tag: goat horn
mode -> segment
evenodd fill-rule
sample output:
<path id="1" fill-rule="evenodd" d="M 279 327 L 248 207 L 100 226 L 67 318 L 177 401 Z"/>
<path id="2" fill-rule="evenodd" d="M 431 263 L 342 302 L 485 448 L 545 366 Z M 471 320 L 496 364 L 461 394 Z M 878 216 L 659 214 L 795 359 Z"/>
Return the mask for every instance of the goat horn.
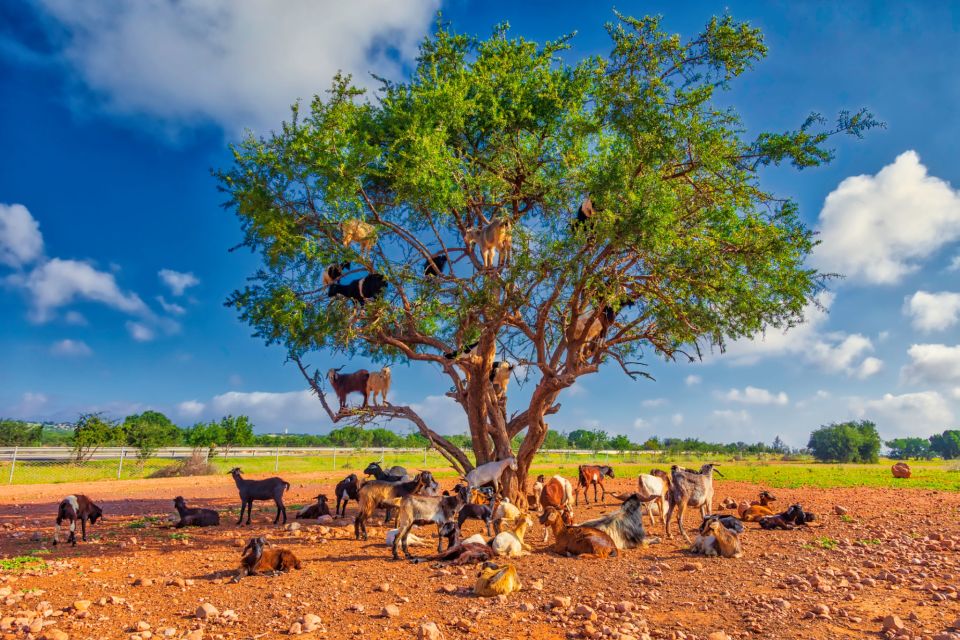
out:
<path id="1" fill-rule="evenodd" d="M 725 477 L 723 473 L 718 469 L 714 466 L 713 471 L 714 471 L 719 475 L 722 477 Z"/>

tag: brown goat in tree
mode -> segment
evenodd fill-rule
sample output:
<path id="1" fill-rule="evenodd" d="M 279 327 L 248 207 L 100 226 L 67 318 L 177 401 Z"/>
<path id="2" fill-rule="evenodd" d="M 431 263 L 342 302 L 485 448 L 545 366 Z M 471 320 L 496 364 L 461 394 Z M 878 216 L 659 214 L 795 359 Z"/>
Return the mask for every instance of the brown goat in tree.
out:
<path id="1" fill-rule="evenodd" d="M 329 369 L 327 376 L 339 400 L 339 410 L 342 411 L 346 408 L 346 398 L 351 393 L 360 393 L 363 397 L 363 408 L 367 408 L 368 390 L 368 386 L 370 374 L 368 370 L 362 369 L 352 373 L 346 374 L 340 374 L 339 372 L 342 366 L 336 369 Z"/>

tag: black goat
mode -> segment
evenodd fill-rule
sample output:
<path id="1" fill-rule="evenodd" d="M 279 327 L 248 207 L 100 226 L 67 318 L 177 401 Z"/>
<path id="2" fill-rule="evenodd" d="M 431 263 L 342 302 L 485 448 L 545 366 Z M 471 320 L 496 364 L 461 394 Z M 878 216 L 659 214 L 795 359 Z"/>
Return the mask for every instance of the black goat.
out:
<path id="1" fill-rule="evenodd" d="M 376 480 L 380 480 L 390 482 L 398 482 L 406 480 L 408 477 L 405 471 L 401 468 L 398 469 L 405 472 L 402 474 L 388 473 L 383 470 L 379 463 L 375 462 L 371 462 L 364 471 L 364 475 L 374 476 Z M 395 467 L 390 470 L 392 472 L 399 468 Z"/>
<path id="2" fill-rule="evenodd" d="M 480 520 L 486 524 L 487 534 L 490 538 L 494 535 L 492 529 L 493 510 L 489 505 L 475 504 L 464 504 L 460 509 L 457 518 L 457 524 L 458 528 L 462 528 L 464 522 L 469 519 Z"/>
<path id="3" fill-rule="evenodd" d="M 810 522 L 815 521 L 815 515 L 809 512 L 805 512 L 800 503 L 792 504 L 785 512 L 778 514 L 787 522 L 799 526 L 805 526 Z"/>
<path id="4" fill-rule="evenodd" d="M 715 520 L 719 521 L 724 527 L 738 535 L 744 531 L 743 522 L 733 515 L 723 515 L 713 514 L 705 517 L 701 523 L 699 531 L 702 536 L 706 536 L 711 535 L 709 531 L 709 525 L 710 521 Z"/>
<path id="5" fill-rule="evenodd" d="M 345 515 L 347 505 L 350 500 L 359 501 L 359 480 L 356 474 L 352 473 L 337 484 L 335 488 L 335 494 L 337 501 L 335 512 L 338 517 Z"/>
<path id="6" fill-rule="evenodd" d="M 65 519 L 70 521 L 68 542 L 76 546 L 75 525 L 78 518 L 81 522 L 82 538 L 86 543 L 86 523 L 88 519 L 92 525 L 98 520 L 103 518 L 102 509 L 84 495 L 69 495 L 59 503 L 53 545 L 59 544 L 59 535 L 61 524 Z"/>
<path id="7" fill-rule="evenodd" d="M 462 356 L 469 355 L 476 349 L 479 344 L 479 341 L 472 343 L 464 346 L 454 351 L 445 353 L 443 357 L 449 360 L 454 360 Z"/>
<path id="8" fill-rule="evenodd" d="M 423 272 L 424 276 L 439 276 L 443 271 L 448 262 L 448 257 L 444 254 L 436 254 L 424 261 Z"/>
<path id="9" fill-rule="evenodd" d="M 796 527 L 784 519 L 783 514 L 779 515 L 774 515 L 761 517 L 758 521 L 761 528 L 767 530 L 783 529 L 784 530 L 792 530 Z"/>
<path id="10" fill-rule="evenodd" d="M 573 227 L 589 222 L 591 218 L 595 215 L 595 212 L 591 198 L 588 195 L 581 204 L 578 209 L 576 217 L 572 224 Z"/>
<path id="11" fill-rule="evenodd" d="M 351 265 L 350 261 L 349 262 L 335 263 L 328 266 L 323 272 L 322 281 L 323 285 L 327 286 L 336 282 L 342 277 L 344 271 L 349 269 Z"/>
<path id="12" fill-rule="evenodd" d="M 288 519 L 283 501 L 283 493 L 290 488 L 290 484 L 278 477 L 274 477 L 262 480 L 247 480 L 242 478 L 240 469 L 236 466 L 230 472 L 238 489 L 242 505 L 238 525 L 242 523 L 245 508 L 247 512 L 247 525 L 250 525 L 253 502 L 259 500 L 274 500 L 277 508 L 277 514 L 273 523 L 278 524 L 282 513 L 284 525 Z"/>
<path id="13" fill-rule="evenodd" d="M 324 515 L 329 516 L 330 514 L 326 496 L 322 494 L 315 496 L 317 502 L 302 509 L 296 514 L 296 519 L 316 519 Z"/>
<path id="14" fill-rule="evenodd" d="M 216 526 L 220 524 L 220 518 L 218 512 L 212 509 L 194 508 L 188 508 L 182 496 L 177 496 L 174 500 L 174 506 L 179 515 L 180 519 L 175 528 L 182 528 L 186 526 L 196 526 L 200 527 L 209 526 Z"/>
<path id="15" fill-rule="evenodd" d="M 388 286 L 386 280 L 382 274 L 373 273 L 345 284 L 334 283 L 329 286 L 328 291 L 328 297 L 332 298 L 339 295 L 355 301 L 361 305 L 367 300 L 375 298 L 381 295 Z"/>

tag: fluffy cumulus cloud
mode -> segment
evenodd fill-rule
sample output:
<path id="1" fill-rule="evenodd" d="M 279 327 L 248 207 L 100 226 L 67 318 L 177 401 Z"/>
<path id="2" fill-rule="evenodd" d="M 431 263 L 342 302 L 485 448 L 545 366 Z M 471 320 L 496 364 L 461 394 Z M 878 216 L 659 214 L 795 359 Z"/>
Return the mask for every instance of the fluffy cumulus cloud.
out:
<path id="1" fill-rule="evenodd" d="M 702 381 L 702 377 L 698 375 L 691 374 L 685 377 L 684 382 L 686 386 L 694 386 L 700 384 Z"/>
<path id="2" fill-rule="evenodd" d="M 276 127 L 289 113 L 289 105 L 298 98 L 307 100 L 326 89 L 339 69 L 352 74 L 361 86 L 377 86 L 370 72 L 387 77 L 400 77 L 403 63 L 415 56 L 418 42 L 427 30 L 439 0 L 355 0 L 347 3 L 334 0 L 286 0 L 279 11 L 275 3 L 263 0 L 154 0 L 145 3 L 116 0 L 79 4 L 70 0 L 38 0 L 50 18 L 58 22 L 65 41 L 62 56 L 101 105 L 110 112 L 154 118 L 171 127 L 214 122 L 233 134 L 248 126 L 262 132 Z"/>
<path id="3" fill-rule="evenodd" d="M 229 414 L 237 415 L 241 414 L 249 416 L 257 426 L 276 429 L 286 426 L 317 426 L 321 424 L 329 424 L 329 419 L 317 397 L 309 390 L 286 392 L 245 392 L 231 391 L 213 397 L 198 413 L 216 417 Z M 193 405 L 186 403 L 180 403 L 181 411 L 187 404 L 188 411 Z"/>
<path id="4" fill-rule="evenodd" d="M 823 330 L 828 318 L 828 311 L 834 300 L 834 294 L 826 292 L 819 295 L 815 303 L 809 303 L 804 311 L 804 322 L 788 331 L 771 330 L 752 339 L 740 339 L 729 344 L 723 359 L 736 365 L 752 365 L 765 358 L 789 356 L 799 357 L 825 371 L 864 379 L 880 371 L 883 364 L 878 358 L 867 355 L 875 349 L 870 338 L 857 333 L 849 334 L 839 331 L 829 332 Z"/>
<path id="5" fill-rule="evenodd" d="M 63 339 L 51 345 L 50 351 L 53 355 L 69 357 L 81 357 L 91 355 L 93 351 L 86 343 L 81 340 Z"/>
<path id="6" fill-rule="evenodd" d="M 202 414 L 205 408 L 205 404 L 196 400 L 190 400 L 179 403 L 177 406 L 177 413 L 181 416 L 187 418 L 197 418 Z"/>
<path id="7" fill-rule="evenodd" d="M 946 292 L 931 293 L 921 290 L 906 298 L 904 305 L 904 313 L 911 318 L 911 322 L 914 328 L 925 332 L 940 331 L 951 328 L 960 320 L 960 293 Z"/>
<path id="8" fill-rule="evenodd" d="M 469 426 L 462 408 L 452 399 L 444 395 L 429 395 L 421 401 L 410 403 L 411 408 L 418 413 L 431 428 L 443 435 L 454 435 L 469 432 Z"/>
<path id="9" fill-rule="evenodd" d="M 874 284 L 894 284 L 920 267 L 919 262 L 960 237 L 960 195 L 948 182 L 929 175 L 916 152 L 907 150 L 875 175 L 861 175 L 845 179 L 827 197 L 819 218 L 820 243 L 813 255 L 814 265 L 824 271 L 841 273 L 856 281 Z"/>
<path id="10" fill-rule="evenodd" d="M 0 203 L 0 264 L 17 268 L 30 264 L 40 258 L 43 253 L 43 241 L 38 222 L 33 217 L 27 208 L 19 204 L 6 204 Z"/>
<path id="11" fill-rule="evenodd" d="M 149 309 L 137 294 L 121 290 L 112 273 L 101 271 L 86 262 L 53 258 L 34 269 L 27 275 L 14 277 L 10 281 L 20 285 L 29 294 L 32 306 L 31 319 L 37 322 L 45 322 L 51 319 L 57 310 L 80 300 L 95 301 L 128 314 L 149 315 Z"/>
<path id="12" fill-rule="evenodd" d="M 912 382 L 921 382 L 939 384 L 960 383 L 960 345 L 951 346 L 943 344 L 914 344 L 908 350 L 908 355 L 912 361 L 901 369 L 903 379 Z"/>
<path id="13" fill-rule="evenodd" d="M 182 296 L 186 289 L 199 284 L 199 279 L 191 272 L 184 273 L 169 269 L 161 269 L 158 273 L 159 278 L 164 285 L 168 287 L 174 296 Z"/>
<path id="14" fill-rule="evenodd" d="M 736 427 L 745 425 L 751 422 L 751 415 L 745 410 L 714 410 L 711 415 L 711 422 L 722 427 Z"/>
<path id="15" fill-rule="evenodd" d="M 156 337 L 156 333 L 153 328 L 142 322 L 128 321 L 126 325 L 128 332 L 133 339 L 138 342 L 146 342 L 151 341 Z"/>
<path id="16" fill-rule="evenodd" d="M 721 396 L 725 400 L 744 404 L 765 405 L 786 405 L 789 401 L 788 395 L 784 392 L 774 393 L 762 388 L 747 386 L 744 390 L 735 389 L 731 389 Z"/>
<path id="17" fill-rule="evenodd" d="M 875 421 L 883 437 L 900 436 L 926 436 L 932 432 L 941 430 L 953 422 L 953 414 L 947 401 L 937 391 L 923 391 L 898 395 L 888 393 L 877 399 L 864 399 L 856 398 L 851 401 L 850 408 L 859 417 Z"/>

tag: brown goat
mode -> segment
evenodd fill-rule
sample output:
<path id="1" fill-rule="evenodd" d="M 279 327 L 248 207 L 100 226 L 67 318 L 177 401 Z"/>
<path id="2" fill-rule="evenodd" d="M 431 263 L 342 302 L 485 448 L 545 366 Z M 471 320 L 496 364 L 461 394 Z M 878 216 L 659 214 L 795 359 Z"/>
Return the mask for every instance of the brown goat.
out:
<path id="1" fill-rule="evenodd" d="M 561 476 L 555 475 L 544 483 L 539 499 L 541 510 L 545 512 L 548 507 L 552 507 L 556 509 L 573 506 L 573 488 L 570 482 Z M 549 529 L 544 528 L 544 543 L 548 541 Z"/>
<path id="2" fill-rule="evenodd" d="M 55 545 L 59 544 L 59 534 L 62 522 L 68 519 L 70 523 L 69 528 L 70 534 L 67 541 L 76 547 L 75 525 L 77 520 L 81 520 L 82 540 L 86 543 L 86 524 L 88 519 L 92 526 L 99 519 L 103 517 L 102 509 L 96 505 L 85 495 L 78 494 L 66 496 L 59 504 L 53 543 Z"/>
<path id="3" fill-rule="evenodd" d="M 725 527 L 721 521 L 716 519 L 709 522 L 708 529 L 711 535 L 715 538 L 718 551 L 720 556 L 727 558 L 738 558 L 742 556 L 742 550 L 738 535 Z"/>
<path id="4" fill-rule="evenodd" d="M 432 481 L 432 475 L 428 472 L 422 472 L 409 482 L 391 482 L 380 480 L 373 480 L 362 485 L 359 490 L 358 511 L 355 518 L 355 536 L 357 540 L 367 540 L 366 521 L 378 507 L 388 507 L 388 517 L 390 508 L 399 507 L 403 498 L 420 491 Z"/>
<path id="5" fill-rule="evenodd" d="M 342 366 L 336 369 L 329 369 L 327 376 L 338 398 L 340 412 L 346 408 L 346 399 L 349 393 L 359 393 L 363 395 L 363 402 L 362 407 L 367 408 L 369 371 L 365 369 L 361 369 L 355 372 L 347 374 L 340 374 L 339 372 Z"/>
<path id="6" fill-rule="evenodd" d="M 775 515 L 774 511 L 767 505 L 777 499 L 767 491 L 761 491 L 759 497 L 759 501 L 755 501 L 751 502 L 749 507 L 741 511 L 740 516 L 741 520 L 748 522 L 756 522 L 765 517 Z"/>
<path id="7" fill-rule="evenodd" d="M 269 548 L 266 539 L 261 536 L 250 540 L 241 552 L 241 564 L 235 582 L 247 575 L 253 575 L 265 571 L 287 571 L 301 568 L 301 562 L 291 551 L 281 548 Z"/>
<path id="8" fill-rule="evenodd" d="M 607 533 L 591 527 L 583 527 L 573 526 L 572 515 L 567 507 L 560 510 L 550 507 L 543 514 L 540 518 L 540 522 L 544 527 L 548 527 L 553 531 L 555 542 L 550 550 L 561 555 L 603 559 L 609 556 L 617 556 L 617 549 L 615 543 Z"/>

